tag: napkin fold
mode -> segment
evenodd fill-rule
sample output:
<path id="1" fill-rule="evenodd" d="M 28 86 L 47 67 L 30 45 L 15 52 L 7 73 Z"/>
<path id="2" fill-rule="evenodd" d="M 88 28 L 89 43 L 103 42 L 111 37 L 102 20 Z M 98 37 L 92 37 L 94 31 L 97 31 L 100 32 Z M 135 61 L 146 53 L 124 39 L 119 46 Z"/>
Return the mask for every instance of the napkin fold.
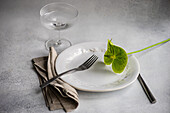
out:
<path id="1" fill-rule="evenodd" d="M 50 83 L 50 85 L 49 85 L 43 89 L 42 90 L 43 95 L 45 100 L 46 105 L 49 109 L 50 110 L 64 109 L 67 112 L 69 112 L 77 108 L 79 104 L 78 94 L 76 90 L 71 86 L 70 85 L 59 78 L 59 79 L 56 80 Z M 32 59 L 33 63 L 33 65 L 35 68 L 38 74 L 39 81 L 40 85 L 45 82 L 54 77 L 54 76 L 58 76 L 57 73 L 55 69 L 55 62 L 57 58 L 57 54 L 54 48 L 50 46 L 49 55 L 50 56 L 40 57 Z"/>

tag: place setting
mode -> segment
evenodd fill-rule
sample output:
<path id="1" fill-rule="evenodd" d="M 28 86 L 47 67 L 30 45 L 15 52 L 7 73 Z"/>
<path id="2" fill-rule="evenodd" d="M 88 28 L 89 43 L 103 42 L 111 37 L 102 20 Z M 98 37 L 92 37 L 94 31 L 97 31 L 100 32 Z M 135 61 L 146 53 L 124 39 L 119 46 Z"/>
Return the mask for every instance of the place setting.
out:
<path id="1" fill-rule="evenodd" d="M 140 69 L 140 65 L 138 60 L 134 54 L 141 52 L 165 43 L 170 41 L 169 38 L 160 42 L 156 43 L 152 45 L 136 51 L 131 52 L 127 52 L 124 48 L 120 47 L 119 44 L 114 44 L 110 38 L 104 42 L 97 41 L 93 42 L 92 41 L 84 42 L 73 45 L 67 38 L 63 38 L 60 32 L 61 30 L 66 29 L 70 27 L 74 27 L 74 23 L 78 17 L 79 13 L 77 8 L 70 4 L 62 2 L 56 2 L 48 4 L 41 8 L 40 13 L 40 20 L 43 26 L 55 32 L 58 31 L 58 36 L 54 37 L 50 37 L 50 39 L 45 42 L 45 46 L 49 53 L 47 56 L 38 57 L 33 59 L 33 65 L 37 73 L 40 85 L 44 98 L 47 107 L 51 110 L 63 109 L 68 112 L 75 110 L 79 105 L 79 99 L 77 90 L 88 92 L 94 92 L 98 93 L 114 91 L 120 90 L 129 86 L 138 80 L 151 104 L 156 103 L 156 99 L 142 77 Z"/>

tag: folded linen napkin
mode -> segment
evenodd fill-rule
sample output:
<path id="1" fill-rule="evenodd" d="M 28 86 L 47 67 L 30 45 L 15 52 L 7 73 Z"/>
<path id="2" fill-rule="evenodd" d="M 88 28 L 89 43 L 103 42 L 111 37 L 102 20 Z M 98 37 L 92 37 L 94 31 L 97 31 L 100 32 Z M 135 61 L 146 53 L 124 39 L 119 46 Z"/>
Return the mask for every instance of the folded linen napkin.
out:
<path id="1" fill-rule="evenodd" d="M 76 90 L 71 86 L 70 85 L 59 78 L 59 79 L 56 80 L 50 83 L 50 85 L 49 85 L 43 89 L 42 90 L 43 95 L 45 100 L 46 105 L 49 109 L 50 110 L 63 109 L 67 112 L 69 112 L 77 108 L 79 104 L 78 94 Z M 55 61 L 57 57 L 57 54 L 54 48 L 52 47 L 50 47 L 50 50 L 48 58 L 47 56 L 43 57 L 35 58 L 31 61 L 33 61 L 33 65 L 35 68 L 38 74 L 39 81 L 40 85 L 45 82 L 54 77 L 55 76 L 57 76 L 57 72 L 55 70 Z"/>

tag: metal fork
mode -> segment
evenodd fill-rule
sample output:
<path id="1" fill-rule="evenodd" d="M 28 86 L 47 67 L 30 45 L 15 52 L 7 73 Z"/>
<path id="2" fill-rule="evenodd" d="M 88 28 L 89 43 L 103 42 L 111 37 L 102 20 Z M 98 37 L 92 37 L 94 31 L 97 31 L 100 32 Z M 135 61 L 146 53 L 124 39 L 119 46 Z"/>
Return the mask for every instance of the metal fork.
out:
<path id="1" fill-rule="evenodd" d="M 39 86 L 42 88 L 46 87 L 48 85 L 53 81 L 65 74 L 72 73 L 78 71 L 80 71 L 88 69 L 93 65 L 98 58 L 97 56 L 93 54 L 91 57 L 78 67 L 76 68 L 74 68 L 70 70 L 64 72 L 60 74 L 59 75 L 52 78 L 46 82 Z"/>

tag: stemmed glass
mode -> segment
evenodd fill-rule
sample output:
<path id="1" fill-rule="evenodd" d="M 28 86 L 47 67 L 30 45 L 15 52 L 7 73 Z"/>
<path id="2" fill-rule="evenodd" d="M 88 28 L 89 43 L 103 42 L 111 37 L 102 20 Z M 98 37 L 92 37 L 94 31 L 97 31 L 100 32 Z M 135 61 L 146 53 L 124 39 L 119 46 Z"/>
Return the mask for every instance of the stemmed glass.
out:
<path id="1" fill-rule="evenodd" d="M 57 30 L 58 32 L 58 38 L 54 37 L 46 41 L 45 45 L 48 50 L 51 46 L 55 48 L 57 52 L 61 52 L 62 51 L 68 47 L 71 46 L 71 42 L 69 40 L 62 38 L 61 38 L 60 34 L 60 30 L 62 30 L 72 26 L 74 22 L 78 16 L 78 10 L 73 6 L 69 4 L 61 2 L 54 2 L 56 3 L 52 3 L 48 4 L 41 8 L 40 13 L 40 18 L 42 25 L 51 30 Z"/>

